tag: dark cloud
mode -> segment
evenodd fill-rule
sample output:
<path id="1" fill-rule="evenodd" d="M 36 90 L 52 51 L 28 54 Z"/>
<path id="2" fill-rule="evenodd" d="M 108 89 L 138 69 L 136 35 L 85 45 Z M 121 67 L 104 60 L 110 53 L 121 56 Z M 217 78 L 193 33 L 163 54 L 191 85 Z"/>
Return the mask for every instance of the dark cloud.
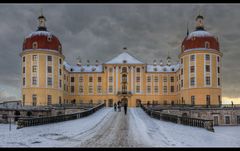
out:
<path id="1" fill-rule="evenodd" d="M 239 47 L 240 27 L 240 21 L 239 17 L 240 11 L 240 4 L 201 4 L 197 5 L 189 4 L 111 4 L 46 4 L 31 5 L 15 4 L 11 5 L 3 3 L 0 7 L 0 44 L 1 48 L 0 55 L 0 89 L 7 93 L 1 93 L 0 95 L 14 96 L 20 98 L 21 91 L 20 76 L 20 54 L 24 37 L 37 28 L 37 18 L 40 13 L 40 9 L 42 6 L 44 14 L 47 19 L 47 28 L 59 38 L 63 46 L 63 51 L 67 61 L 71 64 L 76 64 L 76 56 L 81 56 L 84 62 L 89 59 L 93 62 L 97 59 L 101 62 L 108 60 L 122 52 L 122 47 L 128 47 L 128 51 L 145 62 L 150 63 L 155 59 L 162 59 L 165 61 L 168 52 L 174 61 L 178 61 L 178 55 L 180 52 L 180 45 L 186 34 L 188 24 L 190 31 L 194 30 L 195 22 L 195 18 L 198 13 L 199 8 L 205 19 L 205 26 L 207 30 L 218 37 L 224 57 L 223 58 L 223 95 L 227 97 L 240 97 L 239 89 L 240 65 L 239 59 L 240 55 Z"/>

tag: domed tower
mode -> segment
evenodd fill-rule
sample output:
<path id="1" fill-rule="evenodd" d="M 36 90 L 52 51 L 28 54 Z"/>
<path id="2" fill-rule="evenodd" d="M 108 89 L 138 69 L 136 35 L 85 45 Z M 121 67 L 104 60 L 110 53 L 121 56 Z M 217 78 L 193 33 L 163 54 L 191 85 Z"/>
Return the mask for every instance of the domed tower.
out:
<path id="1" fill-rule="evenodd" d="M 180 83 L 181 91 L 179 100 L 184 104 L 199 105 L 209 106 L 210 105 L 221 105 L 222 101 L 221 100 L 222 95 L 221 94 L 221 80 L 222 74 L 221 70 L 222 58 L 222 54 L 219 49 L 219 44 L 218 39 L 204 29 L 204 25 L 203 21 L 204 17 L 201 15 L 196 16 L 196 26 L 195 30 L 186 36 L 182 43 L 181 48 L 182 48 L 181 53 L 179 56 L 180 60 Z"/>
<path id="2" fill-rule="evenodd" d="M 21 54 L 20 55 L 22 59 L 22 93 L 23 105 L 27 105 L 36 106 L 56 104 L 62 103 L 63 95 L 63 85 L 62 87 L 63 79 L 63 63 L 64 57 L 62 53 L 62 47 L 60 42 L 57 37 L 47 30 L 45 24 L 47 19 L 41 14 L 38 18 L 39 25 L 36 31 L 31 33 L 25 37 L 23 45 Z"/>

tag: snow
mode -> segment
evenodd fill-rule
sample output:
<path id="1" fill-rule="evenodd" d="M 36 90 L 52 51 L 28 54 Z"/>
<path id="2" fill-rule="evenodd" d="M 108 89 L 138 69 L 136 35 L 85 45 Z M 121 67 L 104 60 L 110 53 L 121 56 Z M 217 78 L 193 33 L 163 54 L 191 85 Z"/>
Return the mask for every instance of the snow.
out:
<path id="1" fill-rule="evenodd" d="M 124 52 L 120 54 L 114 58 L 104 64 L 124 64 L 124 59 L 126 62 L 126 64 L 143 64 L 143 62 L 139 61 L 139 60 L 132 56 L 128 53 L 126 52 Z"/>
<path id="2" fill-rule="evenodd" d="M 26 38 L 30 38 L 30 37 L 38 35 L 37 36 L 43 35 L 48 36 L 52 36 L 52 33 L 48 31 L 33 31 L 35 32 L 31 32 L 27 37 L 26 35 Z"/>
<path id="3" fill-rule="evenodd" d="M 167 66 L 165 65 L 166 66 L 154 65 L 147 65 L 147 72 L 175 72 L 179 69 L 179 65 L 181 64 L 177 63 L 179 64 Z M 172 70 L 173 69 L 175 70 Z"/>
<path id="4" fill-rule="evenodd" d="M 70 72 L 103 72 L 103 69 L 102 65 L 96 65 L 98 66 L 94 65 L 92 65 L 86 66 L 88 65 L 76 66 L 72 66 L 68 64 L 68 63 L 64 61 L 63 65 L 66 67 L 64 68 Z M 73 71 L 70 70 L 72 69 Z"/>
<path id="5" fill-rule="evenodd" d="M 218 51 L 216 49 L 202 48 L 194 48 L 190 49 L 187 49 L 183 51 L 185 52 L 197 50 L 202 51 L 200 50 L 209 51 Z"/>
<path id="6" fill-rule="evenodd" d="M 176 124 L 155 119 L 150 117 L 140 108 L 129 108 L 126 116 L 123 112 L 114 112 L 112 108 L 104 108 L 89 116 L 75 120 L 56 123 L 16 129 L 16 125 L 12 125 L 12 130 L 9 132 L 9 124 L 0 124 L 0 147 L 240 147 L 240 126 L 230 126 L 214 127 L 215 132 L 210 132 L 205 129 Z"/>
<path id="7" fill-rule="evenodd" d="M 193 37 L 209 37 L 213 36 L 213 35 L 206 31 L 193 31 L 195 32 L 191 32 L 188 36 L 187 39 L 191 39 Z"/>

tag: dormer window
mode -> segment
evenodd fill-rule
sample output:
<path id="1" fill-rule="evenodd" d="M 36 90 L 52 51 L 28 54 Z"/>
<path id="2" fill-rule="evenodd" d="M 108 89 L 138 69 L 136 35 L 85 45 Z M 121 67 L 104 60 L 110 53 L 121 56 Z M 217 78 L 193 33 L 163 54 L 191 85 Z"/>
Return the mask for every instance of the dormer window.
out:
<path id="1" fill-rule="evenodd" d="M 164 68 L 163 67 L 163 71 L 166 71 L 168 69 Z"/>
<path id="2" fill-rule="evenodd" d="M 127 60 L 123 60 L 123 63 L 127 63 Z"/>
<path id="3" fill-rule="evenodd" d="M 97 69 L 94 67 L 93 66 L 92 71 L 95 71 Z"/>
<path id="4" fill-rule="evenodd" d="M 205 48 L 209 48 L 210 46 L 209 42 L 207 40 L 205 43 Z"/>
<path id="5" fill-rule="evenodd" d="M 32 44 L 32 48 L 35 49 L 39 48 L 38 47 L 38 43 L 37 42 L 33 42 Z"/>
<path id="6" fill-rule="evenodd" d="M 186 50 L 185 49 L 185 46 L 183 44 L 182 46 L 182 51 Z"/>
<path id="7" fill-rule="evenodd" d="M 47 38 L 48 41 L 50 42 L 52 40 L 52 36 L 50 34 Z"/>
<path id="8" fill-rule="evenodd" d="M 58 47 L 58 51 L 61 52 L 62 50 L 62 48 L 60 44 Z"/>
<path id="9" fill-rule="evenodd" d="M 73 68 L 71 68 L 70 70 L 72 73 L 73 69 Z"/>
<path id="10" fill-rule="evenodd" d="M 174 68 L 173 68 L 170 70 L 174 71 Z"/>
<path id="11" fill-rule="evenodd" d="M 157 71 L 157 68 L 154 68 L 154 71 Z"/>
<path id="12" fill-rule="evenodd" d="M 84 70 L 84 68 L 81 68 L 82 73 Z"/>

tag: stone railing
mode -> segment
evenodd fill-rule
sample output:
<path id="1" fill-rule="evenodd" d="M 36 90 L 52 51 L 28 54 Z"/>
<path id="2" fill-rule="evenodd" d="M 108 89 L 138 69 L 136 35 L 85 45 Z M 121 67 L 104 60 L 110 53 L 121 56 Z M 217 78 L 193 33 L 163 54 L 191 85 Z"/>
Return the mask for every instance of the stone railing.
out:
<path id="1" fill-rule="evenodd" d="M 40 125 L 52 123 L 65 121 L 70 120 L 72 120 L 84 117 L 89 115 L 106 106 L 105 105 L 104 103 L 93 108 L 89 109 L 88 110 L 76 113 L 63 115 L 54 116 L 42 117 L 33 118 L 29 119 L 25 118 L 19 118 L 18 122 L 17 123 L 17 129 L 25 127 Z"/>
<path id="2" fill-rule="evenodd" d="M 159 111 L 155 111 L 149 108 L 148 108 L 141 104 L 141 108 L 149 115 L 154 118 L 161 120 L 173 122 L 173 123 L 186 125 L 191 126 L 197 127 L 204 128 L 210 131 L 214 132 L 213 124 L 213 120 L 209 120 L 194 118 L 185 117 L 174 115 L 162 113 Z"/>

